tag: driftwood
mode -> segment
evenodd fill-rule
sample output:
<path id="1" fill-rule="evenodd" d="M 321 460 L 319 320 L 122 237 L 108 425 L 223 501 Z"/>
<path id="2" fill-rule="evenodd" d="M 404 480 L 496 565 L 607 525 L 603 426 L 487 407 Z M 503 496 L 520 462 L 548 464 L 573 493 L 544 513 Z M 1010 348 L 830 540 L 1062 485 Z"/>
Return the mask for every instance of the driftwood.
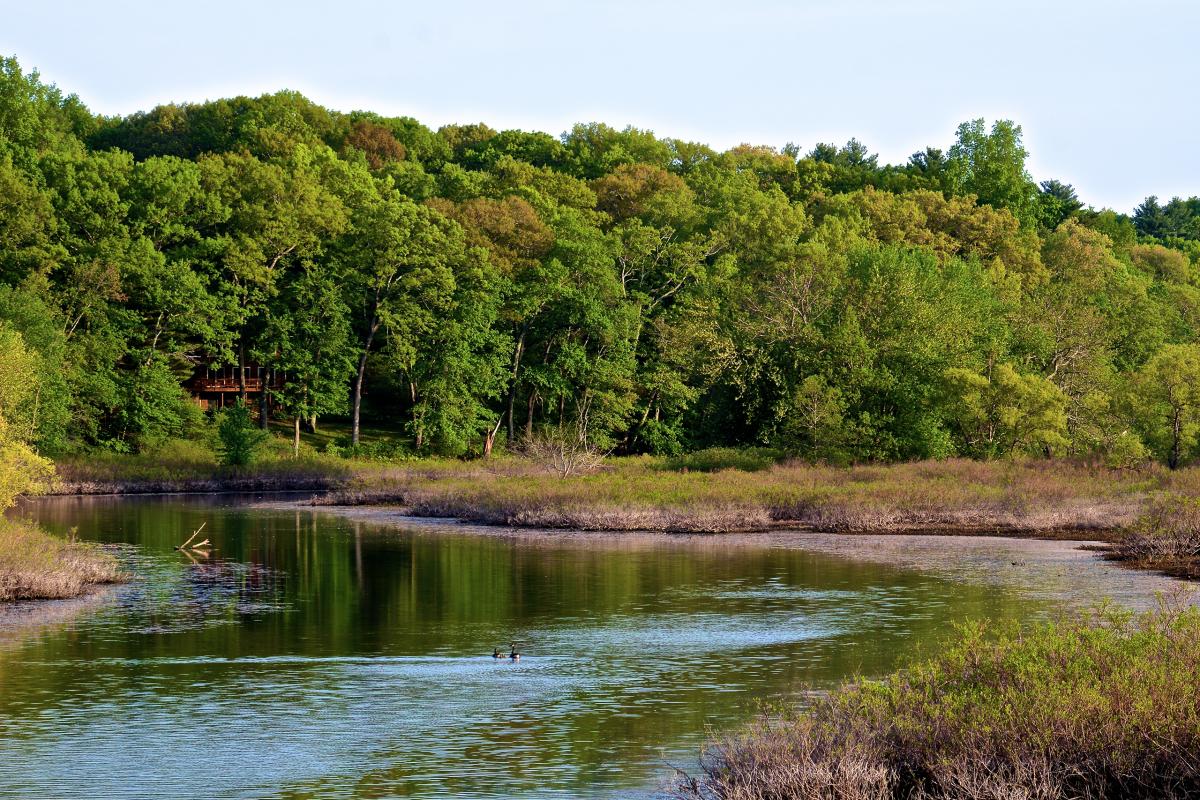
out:
<path id="1" fill-rule="evenodd" d="M 207 555 L 204 549 L 211 546 L 211 542 L 207 538 L 197 543 L 193 544 L 193 540 L 197 537 L 206 525 L 206 521 L 181 545 L 175 547 L 175 550 L 186 552 L 189 550 L 198 552 L 202 555 Z"/>

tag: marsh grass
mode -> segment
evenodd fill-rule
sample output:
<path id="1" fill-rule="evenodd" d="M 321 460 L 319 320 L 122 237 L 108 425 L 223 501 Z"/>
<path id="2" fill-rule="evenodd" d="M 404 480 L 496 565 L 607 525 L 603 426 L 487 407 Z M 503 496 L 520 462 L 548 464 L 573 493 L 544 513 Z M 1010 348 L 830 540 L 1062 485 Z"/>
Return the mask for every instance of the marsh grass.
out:
<path id="1" fill-rule="evenodd" d="M 95 585 L 123 581 L 124 577 L 115 558 L 90 544 L 69 541 L 49 534 L 29 521 L 0 518 L 0 601 L 77 597 Z"/>
<path id="2" fill-rule="evenodd" d="M 212 448 L 200 443 L 185 441 L 169 441 L 154 449 L 136 454 L 121 454 L 97 452 L 56 461 L 57 476 L 50 488 L 50 494 L 113 494 L 287 490 L 298 489 L 327 490 L 347 484 L 354 475 L 371 471 L 377 466 L 318 453 L 310 447 L 303 448 L 299 458 L 294 457 L 289 443 L 274 438 L 259 447 L 253 463 L 242 466 L 221 466 Z"/>
<path id="3" fill-rule="evenodd" d="M 794 527 L 833 532 L 953 531 L 1109 537 L 1110 533 L 1135 526 L 1151 498 L 1165 493 L 1200 496 L 1200 468 L 1171 472 L 1151 465 L 1138 470 L 1114 470 L 1095 463 L 1060 460 L 975 461 L 962 459 L 843 467 L 777 460 L 772 451 L 703 451 L 679 458 L 631 457 L 609 458 L 585 475 L 550 472 L 536 459 L 506 454 L 478 460 L 434 459 L 391 461 L 345 458 L 305 448 L 298 459 L 291 456 L 290 443 L 272 440 L 248 467 L 221 467 L 209 448 L 180 442 L 140 455 L 94 455 L 61 461 L 54 493 L 77 494 L 299 490 L 326 491 L 317 504 L 384 504 L 405 506 L 416 514 L 502 525 L 622 531 L 734 532 Z"/>
<path id="4" fill-rule="evenodd" d="M 1200 577 L 1200 497 L 1173 493 L 1163 493 L 1153 497 L 1141 517 L 1120 535 L 1109 550 L 1109 557 L 1138 568 L 1158 570 L 1178 577 L 1195 578 Z"/>
<path id="5" fill-rule="evenodd" d="M 675 797 L 693 800 L 944 798 L 948 800 L 1106 798 L 1176 798 L 1200 796 L 1200 614 L 1195 608 L 1168 606 L 1141 616 L 1108 611 L 1086 621 L 1061 621 L 1023 630 L 1016 626 L 992 628 L 977 623 L 961 627 L 958 639 L 940 655 L 879 681 L 856 680 L 802 709 L 786 710 L 746 732 L 715 741 L 702 759 L 698 776 L 681 776 L 670 789 Z"/>
<path id="6" fill-rule="evenodd" d="M 868 532 L 936 529 L 1025 533 L 1085 531 L 1092 533 L 1122 528 L 1137 519 L 1148 493 L 1163 486 L 1164 472 L 1151 468 L 1140 472 L 1116 471 L 1085 463 L 1029 461 L 985 462 L 954 460 L 879 466 L 833 467 L 790 462 L 751 471 L 727 468 L 710 472 L 666 469 L 667 460 L 644 457 L 613 459 L 596 473 L 563 479 L 548 476 L 521 459 L 379 470 L 359 476 L 351 485 L 317 500 L 321 504 L 397 504 L 423 516 L 454 517 L 478 523 L 591 530 L 750 531 L 783 526 L 842 532 Z"/>

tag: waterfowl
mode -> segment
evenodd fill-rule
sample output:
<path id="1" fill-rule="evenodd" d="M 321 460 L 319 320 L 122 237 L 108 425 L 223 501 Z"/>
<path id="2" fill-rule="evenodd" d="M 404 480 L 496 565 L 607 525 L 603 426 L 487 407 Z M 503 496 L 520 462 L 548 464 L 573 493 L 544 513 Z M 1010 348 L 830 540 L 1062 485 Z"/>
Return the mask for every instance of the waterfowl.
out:
<path id="1" fill-rule="evenodd" d="M 494 648 L 492 656 L 495 659 L 499 659 L 504 657 L 504 656 L 499 648 Z"/>

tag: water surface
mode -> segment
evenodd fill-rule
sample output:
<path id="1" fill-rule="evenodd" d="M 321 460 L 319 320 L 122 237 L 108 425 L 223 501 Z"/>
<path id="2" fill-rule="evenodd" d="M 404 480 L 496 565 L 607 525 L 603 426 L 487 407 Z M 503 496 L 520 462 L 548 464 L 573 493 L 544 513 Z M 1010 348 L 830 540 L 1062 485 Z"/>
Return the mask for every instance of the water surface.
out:
<path id="1" fill-rule="evenodd" d="M 693 766 L 707 730 L 742 725 L 765 703 L 834 685 L 849 676 L 881 674 L 918 651 L 933 650 L 955 621 L 979 617 L 1032 619 L 1082 598 L 1022 589 L 978 575 L 964 579 L 937 569 L 899 568 L 749 537 L 547 537 L 479 535 L 450 525 L 398 527 L 367 518 L 249 507 L 245 498 L 49 499 L 30 508 L 47 527 L 107 543 L 125 560 L 136 579 L 96 601 L 69 605 L 37 627 L 0 624 L 0 797 L 391 797 L 540 798 L 649 796 L 672 765 Z M 172 549 L 202 523 L 215 548 L 209 558 L 190 558 Z M 521 661 L 495 660 L 488 654 L 515 639 L 523 643 Z M 1095 561 L 1071 557 L 1072 575 Z"/>

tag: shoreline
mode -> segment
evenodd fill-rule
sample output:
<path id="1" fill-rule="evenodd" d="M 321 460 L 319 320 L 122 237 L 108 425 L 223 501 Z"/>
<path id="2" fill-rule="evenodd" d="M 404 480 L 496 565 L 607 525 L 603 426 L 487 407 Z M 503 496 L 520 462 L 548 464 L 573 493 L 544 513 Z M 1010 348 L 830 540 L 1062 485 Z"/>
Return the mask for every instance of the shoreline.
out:
<path id="1" fill-rule="evenodd" d="M 524 519 L 500 520 L 486 513 L 465 516 L 419 512 L 410 506 L 384 503 L 347 503 L 325 502 L 319 496 L 311 499 L 275 504 L 269 502 L 255 503 L 259 507 L 277 509 L 311 509 L 358 516 L 354 512 L 361 510 L 364 515 L 390 520 L 397 519 L 418 522 L 435 521 L 487 529 L 570 534 L 610 534 L 726 537 L 784 532 L 856 536 L 894 536 L 913 535 L 1023 539 L 1042 541 L 1084 541 L 1096 544 L 1108 544 L 1123 531 L 1121 527 L 1096 527 L 1090 524 L 1066 525 L 1051 527 L 978 523 L 971 524 L 903 522 L 851 528 L 825 527 L 799 519 L 772 519 L 760 527 L 745 527 L 714 530 L 698 527 L 679 526 L 665 527 L 579 526 L 566 524 L 550 525 Z"/>
<path id="2" fill-rule="evenodd" d="M 893 568 L 934 572 L 947 578 L 1001 586 L 1048 599 L 1064 600 L 1085 609 L 1106 597 L 1133 608 L 1150 609 L 1156 596 L 1196 592 L 1188 581 L 1154 570 L 1132 569 L 1100 552 L 1106 543 L 1094 538 L 1037 538 L 1028 536 L 917 532 L 844 533 L 786 529 L 718 534 L 692 532 L 571 530 L 488 525 L 445 518 L 407 515 L 395 508 L 380 506 L 310 506 L 298 503 L 263 503 L 254 505 L 265 510 L 303 510 L 424 533 L 499 537 L 527 544 L 553 545 L 586 543 L 601 547 L 637 548 L 650 547 L 781 547 L 805 550 Z"/>
<path id="3" fill-rule="evenodd" d="M 15 602 L 71 599 L 81 597 L 96 589 L 128 580 L 117 559 L 98 545 L 54 536 L 29 520 L 0 518 L 0 607 Z"/>
<path id="4" fill-rule="evenodd" d="M 326 492 L 344 489 L 348 482 L 345 478 L 308 476 L 293 478 L 254 477 L 242 478 L 226 478 L 222 477 L 177 479 L 89 481 L 58 481 L 40 496 L 47 497 L 137 496 L 225 494 L 239 494 L 265 492 Z"/>
<path id="5" fill-rule="evenodd" d="M 651 457 L 616 457 L 587 473 L 559 476 L 534 459 L 504 456 L 476 461 L 431 460 L 396 463 L 268 462 L 235 474 L 201 464 L 162 465 L 160 474 L 141 461 L 77 462 L 62 470 L 50 495 L 136 497 L 199 495 L 297 494 L 296 505 L 316 507 L 386 507 L 411 516 L 457 520 L 472 524 L 540 530 L 729 534 L 794 530 L 851 534 L 914 534 L 1102 541 L 1107 557 L 1129 567 L 1193 579 L 1200 576 L 1200 558 L 1187 556 L 1188 530 L 1172 533 L 1180 542 L 1161 544 L 1161 523 L 1200 518 L 1187 510 L 1200 499 L 1200 468 L 1171 471 L 1151 466 L 1136 470 L 1113 469 L 1092 462 L 1061 460 L 972 461 L 963 459 L 839 467 L 791 461 L 750 469 L 724 466 L 707 471 L 672 468 L 670 461 Z M 1145 546 L 1135 552 L 1130 545 L 1136 540 Z"/>

